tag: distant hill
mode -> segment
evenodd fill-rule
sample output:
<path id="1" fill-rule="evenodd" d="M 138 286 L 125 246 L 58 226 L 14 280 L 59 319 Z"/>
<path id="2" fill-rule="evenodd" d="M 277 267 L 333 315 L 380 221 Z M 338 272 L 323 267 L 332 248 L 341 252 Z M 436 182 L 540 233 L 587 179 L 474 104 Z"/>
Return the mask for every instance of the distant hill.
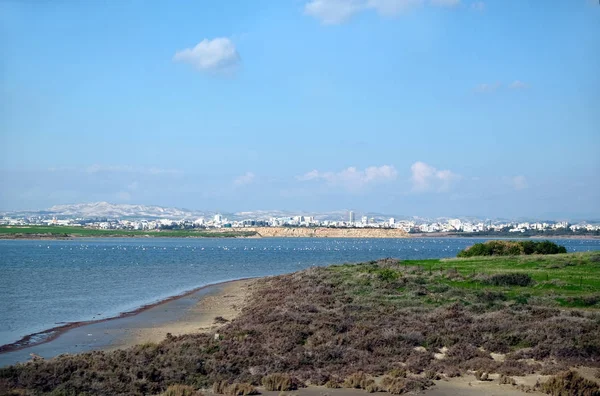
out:
<path id="1" fill-rule="evenodd" d="M 85 203 L 58 205 L 53 206 L 49 209 L 36 211 L 27 211 L 5 212 L 5 214 L 25 216 L 54 216 L 58 218 L 83 218 L 87 219 L 104 218 L 113 219 L 118 218 L 122 219 L 124 218 L 137 219 L 135 218 L 152 219 L 164 218 L 169 219 L 195 219 L 199 217 L 203 217 L 212 214 L 208 212 L 193 211 L 186 209 L 164 207 L 152 205 L 116 204 L 105 202 L 96 202 L 94 203 Z"/>
<path id="2" fill-rule="evenodd" d="M 168 219 L 177 220 L 186 219 L 209 218 L 215 215 L 217 211 L 202 211 L 151 205 L 127 204 L 115 204 L 107 202 L 97 202 L 93 203 L 84 203 L 56 205 L 44 210 L 2 212 L 1 214 L 23 216 L 54 216 L 58 218 L 77 218 L 94 219 L 99 218 L 118 219 Z M 230 220 L 259 219 L 266 220 L 273 217 L 312 216 L 319 220 L 343 221 L 348 219 L 348 211 L 344 210 L 325 212 L 313 212 L 278 210 L 256 210 L 257 211 L 225 212 L 219 212 L 226 218 Z M 378 213 L 357 213 L 381 221 L 387 220 L 390 216 Z"/>
<path id="3" fill-rule="evenodd" d="M 149 205 L 119 204 L 113 204 L 106 202 L 98 202 L 94 203 L 87 203 L 60 205 L 56 205 L 48 209 L 49 212 L 62 216 L 90 218 L 190 218 L 204 214 L 185 209 L 169 208 L 159 206 Z"/>

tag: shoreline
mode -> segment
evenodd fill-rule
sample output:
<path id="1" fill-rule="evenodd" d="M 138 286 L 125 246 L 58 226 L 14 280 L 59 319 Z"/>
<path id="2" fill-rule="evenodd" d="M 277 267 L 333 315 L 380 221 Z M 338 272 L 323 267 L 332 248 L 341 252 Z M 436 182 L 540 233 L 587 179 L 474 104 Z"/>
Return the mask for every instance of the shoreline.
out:
<path id="1" fill-rule="evenodd" d="M 55 327 L 38 332 L 26 335 L 14 342 L 8 344 L 0 345 L 0 355 L 25 349 L 45 344 L 53 341 L 70 330 L 85 326 L 109 322 L 125 318 L 133 317 L 142 313 L 180 299 L 191 296 L 208 288 L 223 287 L 238 282 L 252 280 L 257 278 L 247 278 L 234 279 L 207 284 L 179 294 L 171 296 L 153 303 L 145 304 L 133 310 L 124 312 L 111 317 L 93 320 L 72 322 L 65 323 Z M 40 336 L 41 340 L 35 340 Z"/>

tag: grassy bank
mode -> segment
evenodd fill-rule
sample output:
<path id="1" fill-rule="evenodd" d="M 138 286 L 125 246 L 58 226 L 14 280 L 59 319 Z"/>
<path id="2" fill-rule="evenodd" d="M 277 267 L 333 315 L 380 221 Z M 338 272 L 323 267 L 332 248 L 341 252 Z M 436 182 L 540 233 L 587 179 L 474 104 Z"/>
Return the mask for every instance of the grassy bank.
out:
<path id="1" fill-rule="evenodd" d="M 338 265 L 325 268 L 313 268 L 296 273 L 257 280 L 251 298 L 238 318 L 221 328 L 218 334 L 201 334 L 170 337 L 158 344 L 147 344 L 113 352 L 94 352 L 0 369 L 0 393 L 18 389 L 69 395 L 84 392 L 92 394 L 150 394 L 163 392 L 169 385 L 184 384 L 197 388 L 236 382 L 259 385 L 281 372 L 290 375 L 286 382 L 353 386 L 370 383 L 367 376 L 388 375 L 384 389 L 396 393 L 427 386 L 430 378 L 458 376 L 469 370 L 506 376 L 519 376 L 534 372 L 554 374 L 576 365 L 598 367 L 600 363 L 600 252 L 543 256 L 529 256 L 410 261 L 388 259 L 356 265 Z"/>
<path id="2" fill-rule="evenodd" d="M 256 235 L 255 231 L 217 231 L 195 230 L 164 230 L 158 231 L 154 230 L 150 231 L 126 230 L 106 230 L 67 226 L 45 226 L 34 225 L 30 226 L 0 226 L 0 237 L 9 238 L 40 236 L 38 237 L 54 237 L 58 238 L 75 237 L 175 237 L 247 237 Z"/>

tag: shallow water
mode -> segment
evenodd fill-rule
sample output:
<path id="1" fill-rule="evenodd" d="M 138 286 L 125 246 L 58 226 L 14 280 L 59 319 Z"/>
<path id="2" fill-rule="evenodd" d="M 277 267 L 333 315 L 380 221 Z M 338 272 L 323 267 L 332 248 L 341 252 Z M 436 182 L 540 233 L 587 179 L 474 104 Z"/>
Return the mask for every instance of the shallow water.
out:
<path id="1" fill-rule="evenodd" d="M 335 263 L 358 262 L 387 257 L 414 259 L 454 257 L 459 250 L 485 239 L 464 238 L 380 239 L 272 238 L 258 239 L 210 239 L 111 238 L 50 241 L 0 240 L 0 345 L 17 341 L 23 336 L 52 328 L 64 322 L 84 321 L 111 317 L 204 285 L 234 279 L 288 273 L 312 266 L 321 266 Z M 600 250 L 600 240 L 572 240 L 559 240 L 570 251 Z"/>

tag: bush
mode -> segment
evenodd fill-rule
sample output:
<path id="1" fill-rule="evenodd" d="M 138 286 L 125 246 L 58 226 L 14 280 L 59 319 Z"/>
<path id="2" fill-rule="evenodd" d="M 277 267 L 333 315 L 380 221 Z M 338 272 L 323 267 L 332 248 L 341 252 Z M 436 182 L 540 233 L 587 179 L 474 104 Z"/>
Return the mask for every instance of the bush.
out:
<path id="1" fill-rule="evenodd" d="M 512 385 L 516 385 L 516 382 L 512 377 L 504 375 L 501 375 L 500 380 L 499 378 L 499 383 L 502 384 Z"/>
<path id="2" fill-rule="evenodd" d="M 554 396 L 600 396 L 600 387 L 594 382 L 583 378 L 577 373 L 573 371 L 568 371 L 552 377 L 540 386 L 541 391 Z"/>
<path id="3" fill-rule="evenodd" d="M 196 390 L 192 387 L 187 385 L 182 385 L 176 384 L 178 385 L 170 385 L 167 389 L 163 394 L 163 396 L 199 396 L 203 394 Z"/>
<path id="4" fill-rule="evenodd" d="M 326 382 L 325 385 L 326 388 L 335 389 L 341 388 L 343 386 L 338 381 L 332 380 L 330 380 Z"/>
<path id="5" fill-rule="evenodd" d="M 492 240 L 481 243 L 478 243 L 459 252 L 457 257 L 493 256 L 509 256 L 520 255 L 543 254 L 554 254 L 567 253 L 566 248 L 549 241 L 514 241 Z"/>
<path id="6" fill-rule="evenodd" d="M 419 392 L 425 389 L 433 384 L 430 380 L 426 379 L 416 378 L 393 378 L 386 375 L 382 380 L 382 385 L 383 389 L 392 394 L 401 394 L 411 392 Z"/>
<path id="7" fill-rule="evenodd" d="M 262 383 L 266 390 L 271 391 L 287 391 L 294 390 L 298 389 L 299 384 L 297 380 L 286 374 L 275 373 L 266 376 L 262 378 Z"/>
<path id="8" fill-rule="evenodd" d="M 504 273 L 500 274 L 495 274 L 487 278 L 484 282 L 496 286 L 520 286 L 524 287 L 532 285 L 534 282 L 530 275 L 522 273 Z"/>
<path id="9" fill-rule="evenodd" d="M 347 388 L 362 389 L 367 389 L 368 386 L 374 384 L 375 381 L 371 378 L 369 378 L 366 374 L 362 372 L 358 372 L 351 375 L 347 377 L 343 384 L 343 386 Z"/>
<path id="10" fill-rule="evenodd" d="M 214 383 L 213 382 L 212 391 L 215 394 L 225 394 L 228 386 L 230 385 L 225 381 L 218 381 Z"/>
<path id="11" fill-rule="evenodd" d="M 399 276 L 399 273 L 393 270 L 388 268 L 384 268 L 379 271 L 378 275 L 379 279 L 385 282 L 392 282 L 397 280 Z"/>

